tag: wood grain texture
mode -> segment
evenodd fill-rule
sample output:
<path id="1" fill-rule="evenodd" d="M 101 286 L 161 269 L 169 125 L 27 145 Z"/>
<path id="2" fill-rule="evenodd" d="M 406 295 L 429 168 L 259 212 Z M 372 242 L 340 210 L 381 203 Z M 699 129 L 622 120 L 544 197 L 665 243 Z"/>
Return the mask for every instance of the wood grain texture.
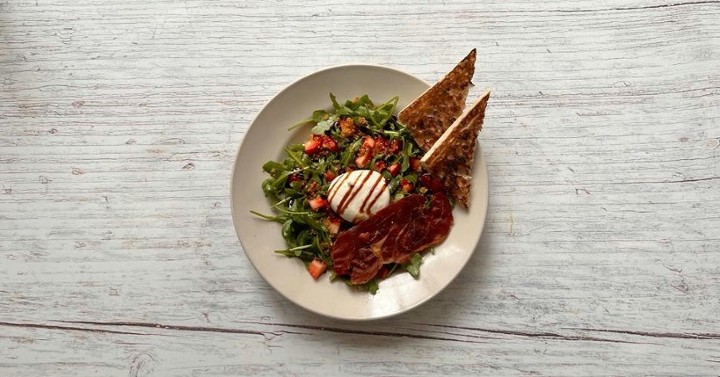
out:
<path id="1" fill-rule="evenodd" d="M 0 4 L 0 376 L 342 375 L 719 375 L 720 363 L 720 1 L 701 0 L 447 1 L 344 2 L 260 1 L 4 1 Z M 328 65 L 364 61 L 400 68 L 432 82 L 475 46 L 479 53 L 472 97 L 488 86 L 493 92 L 481 140 L 490 178 L 490 206 L 483 239 L 471 262 L 451 286 L 427 304 L 399 317 L 363 324 L 325 320 L 293 306 L 265 284 L 242 253 L 229 213 L 228 186 L 233 157 L 253 116 L 281 88 L 300 77 Z"/>

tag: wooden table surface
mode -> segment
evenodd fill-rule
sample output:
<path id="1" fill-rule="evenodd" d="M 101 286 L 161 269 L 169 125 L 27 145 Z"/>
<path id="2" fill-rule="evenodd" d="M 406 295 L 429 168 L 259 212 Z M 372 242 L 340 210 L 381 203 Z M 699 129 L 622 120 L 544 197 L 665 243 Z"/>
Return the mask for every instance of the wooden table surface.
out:
<path id="1" fill-rule="evenodd" d="M 431 375 L 720 375 L 720 1 L 666 0 L 464 1 L 400 0 L 394 2 L 147 0 L 93 2 L 86 0 L 2 0 L 0 9 L 0 376 Z M 285 85 L 322 67 L 363 61 L 399 68 L 432 83 L 475 46 L 479 53 L 473 95 L 486 86 L 493 89 L 481 142 L 489 174 L 490 205 L 481 244 L 459 277 L 433 300 L 406 314 L 365 324 L 328 320 L 296 307 L 269 287 L 246 259 L 235 233 L 229 209 L 229 180 L 235 153 L 255 113 Z"/>

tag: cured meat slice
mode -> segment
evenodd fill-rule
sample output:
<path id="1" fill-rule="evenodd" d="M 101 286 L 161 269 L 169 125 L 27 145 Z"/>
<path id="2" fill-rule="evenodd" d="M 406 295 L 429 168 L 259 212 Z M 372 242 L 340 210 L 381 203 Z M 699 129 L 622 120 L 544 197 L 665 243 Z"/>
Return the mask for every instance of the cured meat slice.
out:
<path id="1" fill-rule="evenodd" d="M 339 275 L 345 275 L 350 274 L 351 262 L 356 259 L 356 254 L 361 253 L 368 253 L 363 247 L 368 247 L 373 244 L 376 244 L 376 249 L 381 250 L 382 243 L 377 244 L 384 239 L 391 233 L 391 229 L 403 218 L 408 219 L 414 208 L 424 205 L 425 201 L 425 197 L 421 195 L 411 195 L 387 206 L 369 218 L 346 231 L 342 232 L 335 241 L 331 249 L 331 254 L 335 273 Z"/>
<path id="2" fill-rule="evenodd" d="M 407 225 L 402 232 L 402 236 L 395 238 L 395 244 L 387 244 L 387 248 L 393 251 L 393 257 L 391 261 L 402 264 L 408 262 L 414 253 L 439 244 L 444 241 L 448 234 L 453 223 L 452 208 L 446 196 L 442 193 L 433 195 L 428 205 L 416 208 L 413 214 L 413 221 L 409 221 Z"/>
<path id="3" fill-rule="evenodd" d="M 423 195 L 411 195 L 396 202 L 381 210 L 371 217 L 339 235 L 331 249 L 335 273 L 339 275 L 350 275 L 352 284 L 363 284 L 375 277 L 385 263 L 407 263 L 413 254 L 441 243 L 448 235 L 453 222 L 452 208 L 446 196 L 442 193 L 437 193 L 431 197 L 429 204 Z"/>
<path id="4" fill-rule="evenodd" d="M 369 246 L 364 246 L 359 249 L 355 255 L 355 257 L 351 262 L 351 273 L 350 271 L 351 282 L 357 284 L 361 284 L 370 280 L 378 273 L 382 266 L 383 262 L 378 252 L 377 248 L 382 246 L 383 239 L 377 243 Z"/>

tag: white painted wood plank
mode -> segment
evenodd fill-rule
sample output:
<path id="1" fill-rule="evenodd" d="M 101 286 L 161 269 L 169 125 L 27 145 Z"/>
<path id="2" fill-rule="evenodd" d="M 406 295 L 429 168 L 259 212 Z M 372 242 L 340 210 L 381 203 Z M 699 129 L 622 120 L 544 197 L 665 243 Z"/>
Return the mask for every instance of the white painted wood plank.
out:
<path id="1" fill-rule="evenodd" d="M 216 327 L 169 329 L 131 326 L 113 326 L 115 333 L 78 330 L 82 325 L 64 325 L 75 330 L 10 328 L 4 340 L 8 344 L 6 370 L 22 374 L 24 366 L 35 362 L 24 349 L 29 346 L 42 353 L 44 362 L 38 363 L 35 370 L 55 375 L 70 375 L 77 372 L 101 369 L 111 375 L 154 375 L 273 375 L 282 374 L 315 375 L 319 373 L 338 375 L 363 375 L 372 373 L 383 375 L 436 375 L 440 373 L 455 375 L 490 374 L 495 375 L 542 374 L 541 368 L 553 367 L 551 374 L 564 376 L 645 373 L 653 368 L 667 374 L 711 375 L 716 370 L 713 359 L 704 359 L 710 343 L 703 346 L 701 341 L 685 339 L 636 338 L 640 342 L 622 343 L 607 341 L 613 337 L 602 334 L 605 339 L 591 337 L 558 339 L 549 334 L 514 335 L 480 332 L 464 332 L 459 329 L 437 328 L 420 330 L 423 340 L 411 336 L 419 333 L 411 326 L 404 326 L 392 332 L 338 331 L 334 328 L 319 332 L 315 329 L 274 324 L 248 323 L 243 330 L 216 332 Z M 77 350 L 77 355 L 64 352 L 57 345 Z M 316 361 L 321 354 L 328 359 L 321 362 Z M 567 354 L 574 354 L 572 362 L 568 362 Z M 380 361 L 371 355 L 383 355 Z M 669 349 L 678 349 L 670 354 Z"/>
<path id="2" fill-rule="evenodd" d="M 444 1 L 366 2 L 363 6 L 337 1 L 219 2 L 166 0 L 99 4 L 87 1 L 0 1 L 0 336 L 0 375 L 258 375 L 521 374 L 554 375 L 716 375 L 720 367 L 720 176 L 720 2 L 714 1 Z M 328 321 L 294 307 L 266 285 L 245 258 L 232 228 L 227 186 L 234 153 L 256 111 L 281 88 L 305 74 L 336 63 L 369 62 L 401 68 L 428 81 L 437 79 L 473 46 L 480 51 L 473 95 L 488 86 L 494 90 L 481 140 L 490 176 L 490 207 L 481 246 L 467 268 L 449 288 L 428 304 L 397 318 L 365 324 Z"/>

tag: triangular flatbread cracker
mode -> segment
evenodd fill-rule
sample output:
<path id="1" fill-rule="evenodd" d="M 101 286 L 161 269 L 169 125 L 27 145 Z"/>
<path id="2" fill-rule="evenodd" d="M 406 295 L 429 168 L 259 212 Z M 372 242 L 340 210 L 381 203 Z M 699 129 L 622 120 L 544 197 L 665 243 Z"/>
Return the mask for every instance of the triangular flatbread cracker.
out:
<path id="1" fill-rule="evenodd" d="M 488 99 L 491 91 L 486 91 L 473 105 L 466 109 L 430 148 L 421 160 L 424 168 L 443 183 L 445 190 L 455 198 L 456 202 L 465 208 L 469 208 L 470 200 L 471 175 L 477 139 L 482 127 Z"/>
<path id="2" fill-rule="evenodd" d="M 474 74 L 476 57 L 476 52 L 474 48 L 457 66 L 434 85 L 423 93 L 398 114 L 398 119 L 410 132 L 414 139 L 423 151 L 429 150 L 432 145 L 455 120 L 462 112 L 465 107 L 467 95 L 472 84 L 471 80 Z"/>

